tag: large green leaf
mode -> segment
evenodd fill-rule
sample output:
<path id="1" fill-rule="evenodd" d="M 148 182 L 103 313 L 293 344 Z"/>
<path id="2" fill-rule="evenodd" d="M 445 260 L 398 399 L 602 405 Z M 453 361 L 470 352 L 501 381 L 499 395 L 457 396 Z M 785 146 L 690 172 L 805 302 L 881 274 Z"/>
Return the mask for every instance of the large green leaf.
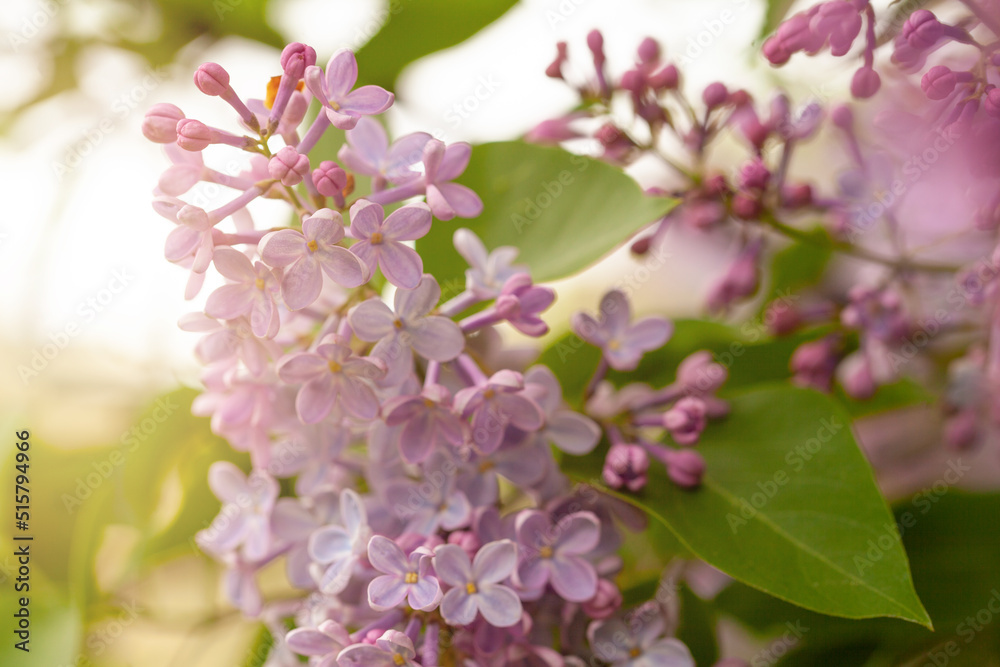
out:
<path id="1" fill-rule="evenodd" d="M 645 508 L 670 527 L 690 552 L 733 577 L 788 602 L 826 614 L 852 618 L 895 617 L 927 625 L 931 623 L 915 592 L 893 518 L 874 481 L 873 473 L 853 438 L 847 413 L 834 399 L 814 391 L 771 384 L 731 398 L 732 412 L 726 420 L 709 425 L 699 446 L 708 466 L 701 488 L 688 492 L 665 480 L 661 466 L 652 467 L 650 481 L 640 501 Z"/>
<path id="2" fill-rule="evenodd" d="M 393 89 L 396 78 L 407 64 L 429 54 L 458 44 L 498 18 L 515 4 L 515 0 L 409 0 L 389 0 L 387 21 L 369 42 L 358 51 L 359 69 L 362 81 Z"/>
<path id="3" fill-rule="evenodd" d="M 594 159 L 571 154 L 559 148 L 545 147 L 515 141 L 486 144 L 474 147 L 470 164 L 459 181 L 477 192 L 484 202 L 484 213 L 476 219 L 436 222 L 428 236 L 417 243 L 426 267 L 444 285 L 460 281 L 467 265 L 452 246 L 454 229 L 464 225 L 476 232 L 488 248 L 512 244 L 520 249 L 518 261 L 529 266 L 536 281 L 547 281 L 565 277 L 588 267 L 642 228 L 667 212 L 674 205 L 671 200 L 646 196 L 635 181 L 616 168 Z"/>

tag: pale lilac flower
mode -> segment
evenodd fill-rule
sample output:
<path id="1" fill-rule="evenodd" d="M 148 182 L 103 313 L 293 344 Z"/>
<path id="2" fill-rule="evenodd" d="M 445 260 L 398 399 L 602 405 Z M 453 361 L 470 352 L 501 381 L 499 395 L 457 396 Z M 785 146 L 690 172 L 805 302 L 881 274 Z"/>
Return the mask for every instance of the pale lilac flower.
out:
<path id="1" fill-rule="evenodd" d="M 517 545 L 508 539 L 489 543 L 480 548 L 471 563 L 468 555 L 461 547 L 454 545 L 443 545 L 435 548 L 434 566 L 439 579 L 453 587 L 444 596 L 441 602 L 440 611 L 445 620 L 456 625 L 470 625 L 479 612 L 487 622 L 496 627 L 510 627 L 521 621 L 522 611 L 521 601 L 513 590 L 501 583 L 512 574 L 517 564 Z"/>
<path id="2" fill-rule="evenodd" d="M 413 368 L 413 351 L 426 359 L 441 362 L 454 360 L 463 351 L 465 339 L 460 327 L 449 318 L 430 314 L 439 303 L 441 291 L 437 282 L 430 274 L 424 274 L 414 289 L 397 289 L 394 296 L 394 309 L 390 308 L 380 299 L 370 299 L 353 308 L 349 315 L 350 324 L 359 339 L 370 342 L 378 341 L 372 351 L 372 355 L 385 361 L 388 368 L 385 381 L 393 385 L 402 380 Z"/>
<path id="3" fill-rule="evenodd" d="M 469 188 L 451 181 L 459 176 L 467 167 L 471 154 L 471 147 L 468 143 L 460 142 L 447 146 L 439 140 L 431 139 L 425 145 L 422 158 L 424 166 L 424 182 L 426 186 L 426 201 L 436 218 L 446 221 L 455 217 L 472 218 L 476 217 L 483 211 L 483 203 L 477 194 Z"/>
<path id="4" fill-rule="evenodd" d="M 182 201 L 173 197 L 159 197 L 153 200 L 153 208 L 160 215 L 174 222 L 179 226 L 168 235 L 165 246 L 165 257 L 168 261 L 178 263 L 193 256 L 192 272 L 202 274 L 206 271 L 212 261 L 214 248 L 213 235 L 214 222 L 210 218 L 207 212 L 200 208 L 186 204 Z"/>
<path id="5" fill-rule="evenodd" d="M 545 416 L 544 424 L 540 432 L 543 437 L 564 452 L 575 455 L 583 455 L 593 450 L 600 438 L 601 432 L 600 428 L 593 420 L 566 407 L 563 401 L 562 390 L 556 377 L 548 367 L 543 365 L 535 365 L 524 374 L 525 390 L 540 406 Z"/>
<path id="6" fill-rule="evenodd" d="M 547 309 L 555 300 L 555 291 L 547 287 L 534 285 L 529 274 L 520 273 L 512 276 L 505 282 L 501 291 L 496 299 L 494 307 L 498 315 L 523 334 L 536 337 L 544 336 L 549 330 L 548 326 L 538 315 Z"/>
<path id="7" fill-rule="evenodd" d="M 377 611 L 386 611 L 399 606 L 405 599 L 411 608 L 418 610 L 429 611 L 437 606 L 442 596 L 440 586 L 437 578 L 429 574 L 432 552 L 422 548 L 415 549 L 408 559 L 402 549 L 394 541 L 379 535 L 372 537 L 368 545 L 368 558 L 373 568 L 384 574 L 370 582 L 368 589 L 368 598 L 370 606 Z"/>
<path id="8" fill-rule="evenodd" d="M 231 282 L 219 288 L 210 295 L 206 303 L 205 311 L 209 316 L 221 319 L 231 320 L 248 315 L 254 335 L 261 338 L 274 338 L 279 326 L 279 314 L 275 299 L 278 289 L 277 281 L 270 268 L 260 262 L 253 263 L 243 254 L 233 249 L 224 247 L 215 250 L 213 259 L 216 269 Z"/>
<path id="9" fill-rule="evenodd" d="M 524 381 L 520 373 L 505 369 L 496 373 L 483 384 L 462 389 L 455 395 L 455 409 L 464 417 L 472 417 L 472 431 L 473 441 L 483 453 L 491 453 L 501 444 L 506 426 L 511 425 L 524 431 L 537 431 L 544 423 L 544 416 L 537 404 L 523 393 Z"/>
<path id="10" fill-rule="evenodd" d="M 585 341 L 602 349 L 604 359 L 614 370 L 627 371 L 634 370 L 645 353 L 663 346 L 671 336 L 673 329 L 672 323 L 660 317 L 648 317 L 631 324 L 631 307 L 624 293 L 616 289 L 605 293 L 600 305 L 601 321 L 586 313 L 576 313 L 572 319 L 573 330 Z"/>
<path id="11" fill-rule="evenodd" d="M 223 362 L 242 361 L 253 376 L 260 377 L 267 368 L 268 361 L 280 355 L 280 347 L 271 340 L 254 336 L 248 320 L 244 317 L 224 323 L 200 313 L 191 313 L 182 317 L 178 323 L 179 328 L 185 331 L 205 333 L 194 349 L 198 357 L 205 364 Z"/>
<path id="12" fill-rule="evenodd" d="M 421 535 L 433 535 L 441 528 L 450 531 L 467 526 L 471 517 L 472 509 L 470 503 L 463 492 L 455 488 L 455 475 L 444 472 L 454 466 L 443 453 L 435 453 L 422 465 L 426 473 L 432 473 L 424 484 L 406 481 L 397 483 L 387 488 L 385 495 L 389 509 L 399 518 L 406 521 L 404 531 Z"/>
<path id="13" fill-rule="evenodd" d="M 322 592 L 329 595 L 334 595 L 342 591 L 347 585 L 352 577 L 354 566 L 366 552 L 371 532 L 368 523 L 368 517 L 362 498 L 352 489 L 344 489 L 340 496 L 340 513 L 343 526 L 330 525 L 315 532 L 309 538 L 308 548 L 309 554 L 314 562 L 309 569 Z"/>
<path id="14" fill-rule="evenodd" d="M 316 348 L 315 352 L 304 352 L 291 355 L 280 363 L 277 370 L 279 376 L 285 383 L 303 383 L 296 400 L 296 411 L 303 422 L 309 424 L 318 422 L 328 415 L 335 405 L 339 405 L 355 417 L 362 419 L 373 419 L 379 411 L 379 403 L 369 383 L 384 376 L 385 370 L 382 360 L 354 356 L 349 347 L 340 343 L 335 337 L 330 337 Z"/>
<path id="15" fill-rule="evenodd" d="M 272 548 L 273 540 L 270 529 L 270 516 L 279 492 L 278 483 L 263 471 L 256 470 L 248 477 L 233 464 L 227 461 L 217 461 L 209 469 L 208 480 L 211 490 L 224 504 L 219 514 L 208 527 L 197 534 L 197 541 L 200 547 L 215 554 L 224 554 L 242 546 L 243 557 L 249 561 L 258 561 L 264 559 Z"/>
<path id="16" fill-rule="evenodd" d="M 184 194 L 201 181 L 207 172 L 201 153 L 182 150 L 174 144 L 164 145 L 164 151 L 173 165 L 163 172 L 158 181 L 158 187 L 164 194 L 174 197 L 178 197 Z"/>
<path id="17" fill-rule="evenodd" d="M 366 85 L 352 91 L 358 77 L 357 63 L 354 53 L 347 49 L 340 49 L 330 57 L 325 74 L 320 68 L 314 65 L 307 67 L 304 75 L 307 86 L 312 94 L 320 101 L 331 124 L 340 129 L 347 130 L 354 127 L 362 116 L 382 113 L 392 105 L 395 96 L 378 86 Z"/>
<path id="18" fill-rule="evenodd" d="M 388 282 L 405 289 L 415 288 L 420 281 L 423 271 L 423 262 L 418 253 L 401 242 L 416 240 L 426 235 L 430 229 L 432 220 L 430 208 L 421 202 L 404 206 L 385 217 L 382 206 L 361 199 L 351 207 L 351 235 L 358 240 L 350 249 L 367 265 L 370 274 L 374 273 L 376 266 L 380 267 Z"/>
<path id="19" fill-rule="evenodd" d="M 309 570 L 311 562 L 308 546 L 309 537 L 316 531 L 331 521 L 339 503 L 336 495 L 332 493 L 318 493 L 308 497 L 293 498 L 285 497 L 278 499 L 271 516 L 271 531 L 274 536 L 285 543 L 291 545 L 286 555 L 286 572 L 290 583 L 297 588 L 310 589 L 315 585 Z"/>
<path id="20" fill-rule="evenodd" d="M 337 667 L 339 653 L 350 644 L 350 638 L 345 628 L 333 620 L 325 620 L 315 628 L 302 626 L 293 630 L 286 635 L 285 639 L 289 649 L 295 653 L 308 656 L 317 660 L 309 663 L 314 667 Z"/>
<path id="21" fill-rule="evenodd" d="M 350 646 L 344 649 L 338 656 L 338 664 L 344 667 L 421 667 L 414 659 L 416 654 L 412 640 L 404 633 L 393 630 L 388 630 L 373 645 L 363 643 Z"/>
<path id="22" fill-rule="evenodd" d="M 365 283 L 369 276 L 367 268 L 356 255 L 339 244 L 344 235 L 343 221 L 339 213 L 330 209 L 320 209 L 302 222 L 302 233 L 292 229 L 283 229 L 269 234 L 260 241 L 260 253 L 262 260 L 268 265 L 284 269 L 281 282 L 281 292 L 286 305 L 293 310 L 298 310 L 312 304 L 320 295 L 323 284 L 322 273 L 340 285 L 351 289 Z"/>
<path id="23" fill-rule="evenodd" d="M 418 178 L 420 174 L 410 168 L 421 161 L 424 147 L 432 138 L 430 134 L 423 132 L 417 132 L 400 137 L 390 145 L 385 131 L 380 122 L 370 118 L 361 118 L 353 129 L 347 131 L 346 136 L 347 143 L 340 148 L 337 157 L 355 173 L 367 175 L 383 182 L 400 183 Z"/>
<path id="24" fill-rule="evenodd" d="M 402 425 L 398 435 L 398 449 L 408 463 L 418 463 L 424 460 L 436 449 L 446 443 L 457 448 L 465 442 L 465 430 L 462 421 L 451 411 L 451 395 L 443 385 L 432 384 L 424 387 L 420 395 L 414 396 L 402 396 L 391 399 L 383 406 L 386 425 L 393 427 Z"/>
<path id="25" fill-rule="evenodd" d="M 585 602 L 596 594 L 598 578 L 594 566 L 583 557 L 598 546 L 600 535 L 600 524 L 596 516 L 589 512 L 576 512 L 563 517 L 555 525 L 547 513 L 536 510 L 526 510 L 519 514 L 516 525 L 517 538 L 520 545 L 521 560 L 514 578 L 519 586 L 529 590 L 541 590 L 549 583 L 559 596 L 570 602 Z"/>
<path id="26" fill-rule="evenodd" d="M 597 657 L 615 667 L 695 667 L 695 662 L 687 647 L 677 639 L 661 637 L 666 627 L 661 615 L 636 624 L 634 630 L 617 618 L 597 622 L 588 627 L 588 636 L 591 647 Z"/>
<path id="27" fill-rule="evenodd" d="M 502 246 L 488 252 L 484 244 L 474 232 L 465 228 L 460 228 L 454 232 L 453 242 L 456 249 L 469 265 L 465 272 L 466 278 L 466 289 L 474 293 L 479 299 L 490 299 L 498 296 L 507 280 L 516 274 L 529 272 L 525 265 L 516 265 L 512 263 L 519 252 L 518 248 L 511 246 Z"/>

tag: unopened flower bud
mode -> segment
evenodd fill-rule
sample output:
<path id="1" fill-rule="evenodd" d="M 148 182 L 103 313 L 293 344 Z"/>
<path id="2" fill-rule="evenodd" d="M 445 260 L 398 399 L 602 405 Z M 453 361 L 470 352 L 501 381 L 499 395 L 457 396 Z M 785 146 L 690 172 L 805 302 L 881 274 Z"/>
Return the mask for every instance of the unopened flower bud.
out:
<path id="1" fill-rule="evenodd" d="M 704 458 L 696 451 L 689 449 L 678 451 L 670 451 L 667 456 L 667 469 L 668 475 L 673 482 L 682 488 L 693 489 L 699 486 L 704 475 L 706 467 Z"/>
<path id="2" fill-rule="evenodd" d="M 593 598 L 581 605 L 582 610 L 590 619 L 601 620 L 610 617 L 620 608 L 623 602 L 623 596 L 614 582 L 604 578 L 598 579 L 597 590 Z"/>
<path id="3" fill-rule="evenodd" d="M 268 163 L 268 171 L 271 176 L 286 186 L 293 186 L 301 182 L 309 171 L 309 164 L 308 157 L 298 153 L 292 146 L 285 146 L 272 157 Z"/>
<path id="4" fill-rule="evenodd" d="M 146 114 L 142 124 L 142 132 L 147 139 L 156 143 L 168 144 L 177 141 L 177 133 L 176 128 L 179 121 L 185 118 L 181 109 L 170 103 L 159 103 L 152 106 Z"/>

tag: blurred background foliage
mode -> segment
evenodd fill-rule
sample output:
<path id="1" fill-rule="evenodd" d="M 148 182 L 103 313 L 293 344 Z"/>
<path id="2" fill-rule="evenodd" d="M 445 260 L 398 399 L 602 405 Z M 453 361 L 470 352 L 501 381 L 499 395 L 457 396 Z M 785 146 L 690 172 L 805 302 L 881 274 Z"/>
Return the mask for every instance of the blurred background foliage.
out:
<path id="1" fill-rule="evenodd" d="M 0 665 L 22 667 L 174 667 L 260 665 L 270 639 L 260 626 L 231 609 L 220 592 L 220 569 L 194 547 L 193 535 L 208 524 L 220 506 L 205 482 L 209 464 L 225 458 L 247 469 L 248 459 L 211 434 L 207 420 L 190 416 L 193 389 L 176 389 L 157 397 L 155 387 L 170 386 L 163 379 L 142 376 L 100 386 L 88 383 L 87 361 L 81 361 L 74 379 L 48 379 L 34 395 L 47 404 L 0 415 L 8 433 L 31 427 L 38 418 L 56 419 L 47 439 L 31 438 L 32 552 L 31 590 L 32 652 L 16 652 L 7 638 L 0 646 Z M 918 590 L 938 628 L 937 633 L 890 619 L 854 621 L 818 616 L 738 584 L 708 602 L 684 586 L 678 593 L 684 619 L 678 631 L 704 666 L 721 654 L 768 655 L 766 665 L 923 665 L 923 655 L 957 638 L 963 619 L 980 611 L 1000 585 L 1000 496 L 950 493 L 904 537 Z M 83 31 L 70 12 L 48 10 L 43 42 L 31 41 L 41 77 L 32 95 L 1 112 L 0 133 L 16 126 L 19 117 L 80 84 L 79 55 L 96 46 L 138 55 L 151 67 L 169 66 L 184 49 L 203 50 L 218 40 L 235 36 L 279 49 L 287 38 L 268 22 L 279 0 L 89 0 L 81 3 L 99 19 Z M 358 52 L 362 80 L 392 88 L 406 64 L 472 37 L 516 4 L 510 0 L 392 0 L 384 6 L 383 25 Z M 787 359 L 798 340 L 748 340 L 735 328 L 716 323 L 680 321 L 671 344 L 647 358 L 638 372 L 646 381 L 664 383 L 683 355 L 705 347 L 722 354 L 738 340 L 746 349 L 727 389 L 788 378 Z M 630 603 L 650 598 L 660 584 L 663 554 L 684 555 L 684 549 L 663 526 L 653 523 L 647 532 L 628 537 L 621 586 Z M 775 257 L 769 289 L 772 295 L 810 283 L 829 257 L 803 243 Z M 558 158 L 498 147 L 492 160 L 479 152 L 464 180 L 484 190 L 495 184 L 490 177 L 528 159 L 555 175 L 566 166 Z M 905 382 L 881 389 L 873 402 L 844 404 L 855 416 L 924 404 L 930 399 L 919 386 Z M 5 518 L 0 529 L 0 617 L 4 634 L 16 604 L 10 581 L 16 574 L 11 527 Z M 976 635 L 974 647 L 962 651 L 949 665 L 1000 665 L 1000 618 Z M 573 365 L 563 365 L 567 400 L 575 401 L 586 378 L 572 370 L 588 368 L 592 350 L 581 350 Z M 290 594 L 280 565 L 265 573 L 261 586 L 267 598 Z M 764 652 L 780 645 L 788 623 L 800 623 L 809 630 L 778 655 Z M 792 2 L 777 0 L 766 8 L 764 32 L 788 11 Z M 10 475 L 3 475 L 1 514 L 7 517 L 13 491 Z M 2 470 L 13 470 L 12 439 L 4 437 Z M 445 257 L 448 277 L 459 275 L 453 257 Z M 560 341 L 556 339 L 542 358 L 555 360 Z M 602 165 L 587 176 L 616 178 Z M 76 0 L 50 0 L 39 8 L 61 7 Z M 14 51 L 19 51 L 21 31 L 8 36 Z M 475 222 L 488 237 L 490 220 Z M 428 238 L 447 251 L 447 239 Z M 90 362 L 114 365 L 113 357 Z M 554 211 L 549 216 L 573 215 L 572 211 Z M 17 388 L 0 391 L 1 401 Z M 904 497 L 897 511 L 910 507 Z M 544 234 L 544 220 L 534 230 Z"/>

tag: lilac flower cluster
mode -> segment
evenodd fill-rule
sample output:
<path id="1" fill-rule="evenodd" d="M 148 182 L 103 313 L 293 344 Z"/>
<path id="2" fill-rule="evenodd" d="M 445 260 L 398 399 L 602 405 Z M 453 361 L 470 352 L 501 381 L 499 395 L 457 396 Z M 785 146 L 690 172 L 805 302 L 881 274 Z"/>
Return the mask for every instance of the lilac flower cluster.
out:
<path id="1" fill-rule="evenodd" d="M 956 2 L 950 23 L 905 3 L 890 8 L 891 20 L 880 21 L 868 0 L 827 0 L 789 17 L 763 45 L 763 54 L 773 65 L 783 64 L 799 51 L 812 55 L 827 49 L 835 56 L 859 55 L 861 62 L 850 87 L 854 97 L 869 101 L 856 107 L 809 101 L 797 108 L 781 92 L 762 106 L 748 93 L 714 81 L 698 91 L 687 90 L 682 73 L 653 38 L 640 42 L 633 66 L 617 75 L 609 71 L 598 30 L 587 37 L 594 73 L 581 79 L 570 75 L 568 46 L 562 42 L 545 73 L 576 88 L 581 102 L 568 114 L 539 123 L 525 138 L 587 152 L 618 166 L 659 162 L 662 174 L 643 171 L 647 196 L 674 198 L 678 205 L 631 244 L 637 258 L 665 243 L 668 230 L 681 225 L 736 251 L 705 297 L 706 311 L 721 316 L 748 312 L 741 304 L 762 306 L 761 327 L 776 336 L 796 335 L 806 338 L 788 361 L 795 383 L 829 392 L 837 387 L 858 401 L 873 397 L 880 387 L 904 380 L 920 382 L 940 395 L 945 424 L 942 441 L 953 447 L 968 447 L 1000 435 L 1000 332 L 996 280 L 1000 258 L 1000 170 L 994 157 L 1000 149 L 1000 24 L 994 3 Z M 757 305 L 769 259 L 790 242 L 817 247 L 833 257 L 822 279 Z M 821 133 L 841 149 L 836 175 L 821 187 L 803 178 L 794 167 L 798 147 Z M 610 437 L 617 456 L 606 468 L 606 479 L 621 487 L 641 483 L 646 460 L 642 452 Z M 621 337 L 655 337 L 653 330 L 623 334 L 619 323 L 615 336 L 606 330 L 586 339 L 604 348 L 606 362 L 626 369 L 631 361 L 612 348 Z M 697 431 L 702 411 L 685 400 L 671 409 L 670 429 L 676 442 L 689 427 Z M 893 76 L 882 76 L 878 49 L 892 48 Z M 744 157 L 733 161 L 732 139 L 745 148 Z M 723 162 L 715 146 L 726 142 Z"/>
<path id="2" fill-rule="evenodd" d="M 244 135 L 206 126 L 170 104 L 155 105 L 142 126 L 148 139 L 163 144 L 172 164 L 160 180 L 153 208 L 176 225 L 166 243 L 166 258 L 189 271 L 187 297 L 196 297 L 211 266 L 227 281 L 208 295 L 204 311 L 183 318 L 182 329 L 203 334 L 197 346 L 206 389 L 193 406 L 237 450 L 250 453 L 250 475 L 226 461 L 211 466 L 209 484 L 224 508 L 197 537 L 198 546 L 227 565 L 226 590 L 234 605 L 283 634 L 295 625 L 267 665 L 296 665 L 302 655 L 314 666 L 583 665 L 594 656 L 617 667 L 653 665 L 694 666 L 686 646 L 667 635 L 662 609 L 656 603 L 641 627 L 625 624 L 615 577 L 621 569 L 622 524 L 637 526 L 632 507 L 589 486 L 578 486 L 561 472 L 551 445 L 568 455 L 584 455 L 607 440 L 605 483 L 631 493 L 643 489 L 652 456 L 676 484 L 689 489 L 699 485 L 706 463 L 693 449 L 709 419 L 726 414 L 726 404 L 714 395 L 726 376 L 705 351 L 691 356 L 679 368 L 676 382 L 661 389 L 631 383 L 616 391 L 604 378 L 608 369 L 634 370 L 645 353 L 665 345 L 673 327 L 660 317 L 632 321 L 628 299 L 619 291 L 604 296 L 599 317 L 579 313 L 572 327 L 603 353 L 581 413 L 568 407 L 555 374 L 544 365 L 525 366 L 495 331 L 502 324 L 533 338 L 549 332 L 541 315 L 556 299 L 553 289 L 535 284 L 510 247 L 488 250 L 471 230 L 456 229 L 453 244 L 469 264 L 465 290 L 447 300 L 413 245 L 438 221 L 479 215 L 484 205 L 473 191 L 452 181 L 467 168 L 470 145 L 446 145 L 421 132 L 391 140 L 375 117 L 392 105 L 393 95 L 376 86 L 355 87 L 359 75 L 353 53 L 339 50 L 321 70 L 312 49 L 296 42 L 281 52 L 282 74 L 264 100 L 242 100 L 221 65 L 206 63 L 194 75 L 199 90 L 227 102 L 238 115 Z M 259 198 L 280 200 L 294 209 L 294 222 L 285 228 L 258 229 L 247 206 Z M 283 560 L 288 582 L 302 593 L 291 602 L 267 600 L 256 583 L 261 570 Z M 236 192 L 231 202 L 209 212 L 184 202 L 181 197 L 199 182 L 217 183 Z M 202 156 L 218 143 L 247 153 L 247 168 L 233 177 L 207 166 Z M 317 161 L 311 151 L 330 126 L 347 131 L 336 160 Z M 319 114 L 300 132 L 314 97 Z M 368 179 L 371 192 L 354 192 Z"/>

